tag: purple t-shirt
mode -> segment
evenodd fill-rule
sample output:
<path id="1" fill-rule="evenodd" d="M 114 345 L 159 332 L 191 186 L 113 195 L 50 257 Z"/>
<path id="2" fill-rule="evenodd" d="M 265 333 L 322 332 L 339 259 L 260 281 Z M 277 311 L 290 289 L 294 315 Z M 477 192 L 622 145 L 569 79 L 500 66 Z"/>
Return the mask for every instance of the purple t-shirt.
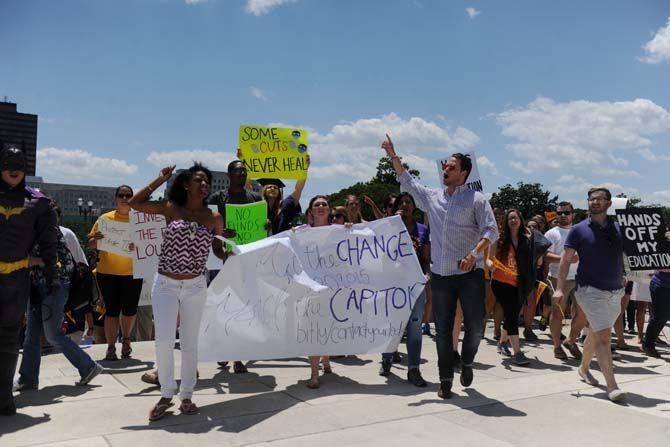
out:
<path id="1" fill-rule="evenodd" d="M 580 260 L 576 276 L 577 286 L 591 286 L 603 290 L 614 291 L 622 288 L 623 258 L 623 241 L 618 227 L 609 221 L 605 227 L 601 227 L 590 219 L 586 219 L 573 227 L 566 238 L 564 247 L 576 250 Z"/>

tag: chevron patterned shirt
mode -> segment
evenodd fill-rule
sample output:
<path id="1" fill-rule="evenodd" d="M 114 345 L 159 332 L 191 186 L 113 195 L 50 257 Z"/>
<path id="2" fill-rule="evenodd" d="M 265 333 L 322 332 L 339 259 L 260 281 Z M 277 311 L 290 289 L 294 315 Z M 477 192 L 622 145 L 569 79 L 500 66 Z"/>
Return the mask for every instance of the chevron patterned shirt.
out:
<path id="1" fill-rule="evenodd" d="M 169 223 L 165 232 L 159 259 L 158 271 L 166 273 L 202 275 L 206 270 L 206 264 L 213 238 L 213 234 L 208 228 L 195 222 L 182 220 L 175 220 Z"/>
<path id="2" fill-rule="evenodd" d="M 431 240 L 431 258 L 432 264 L 431 271 L 442 276 L 447 276 L 467 273 L 459 270 L 459 262 L 473 250 L 481 238 L 486 238 L 493 244 L 499 237 L 496 223 L 492 209 L 488 201 L 482 193 L 470 189 L 465 185 L 459 186 L 453 194 L 449 195 L 445 189 L 441 190 L 427 188 L 420 183 L 406 171 L 397 178 L 403 189 L 412 194 L 418 208 L 427 213 L 429 217 Z M 483 254 L 477 255 L 476 268 L 483 268 L 484 263 Z"/>

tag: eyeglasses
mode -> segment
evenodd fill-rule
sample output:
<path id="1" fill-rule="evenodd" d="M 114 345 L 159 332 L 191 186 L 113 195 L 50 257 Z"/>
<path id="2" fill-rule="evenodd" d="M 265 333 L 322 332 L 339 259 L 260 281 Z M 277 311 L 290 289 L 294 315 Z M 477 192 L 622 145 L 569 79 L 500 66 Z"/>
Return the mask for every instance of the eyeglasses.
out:
<path id="1" fill-rule="evenodd" d="M 602 202 L 610 200 L 604 197 L 589 197 L 588 200 L 589 202 L 593 202 L 597 201 Z"/>
<path id="2" fill-rule="evenodd" d="M 119 198 L 123 199 L 124 198 L 128 199 L 133 197 L 133 194 L 129 193 L 119 193 L 121 194 L 117 194 L 116 197 Z"/>
<path id="3" fill-rule="evenodd" d="M 557 215 L 562 216 L 567 216 L 572 214 L 572 211 L 559 211 L 558 210 Z"/>

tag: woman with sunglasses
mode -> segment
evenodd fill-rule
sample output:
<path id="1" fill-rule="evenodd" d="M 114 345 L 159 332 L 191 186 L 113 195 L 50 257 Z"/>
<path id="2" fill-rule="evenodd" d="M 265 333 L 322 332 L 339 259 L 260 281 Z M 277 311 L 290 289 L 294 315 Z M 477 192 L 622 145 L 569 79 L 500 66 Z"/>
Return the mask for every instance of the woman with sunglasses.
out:
<path id="1" fill-rule="evenodd" d="M 142 212 L 165 215 L 167 224 L 159 257 L 159 264 L 152 291 L 152 305 L 154 314 L 156 342 L 156 361 L 162 397 L 150 411 L 149 419 L 153 421 L 163 417 L 167 409 L 173 405 L 171 401 L 177 389 L 174 373 L 174 356 L 175 328 L 179 316 L 179 325 L 181 360 L 180 409 L 182 414 L 195 414 L 200 410 L 191 400 L 197 378 L 197 342 L 201 319 L 207 292 L 206 263 L 211 247 L 217 257 L 223 259 L 225 255 L 221 239 L 213 237 L 224 235 L 224 223 L 220 214 L 209 209 L 207 205 L 212 175 L 206 167 L 196 163 L 190 168 L 179 173 L 167 193 L 168 200 L 155 202 L 149 200 L 150 194 L 171 177 L 175 166 L 163 167 L 158 177 L 134 196 L 130 202 L 132 208 Z M 226 230 L 226 237 L 235 236 Z"/>
<path id="2" fill-rule="evenodd" d="M 513 351 L 513 362 L 519 366 L 527 365 L 531 363 L 520 349 L 518 326 L 518 317 L 522 307 L 529 299 L 529 295 L 534 291 L 537 271 L 536 267 L 538 259 L 547 251 L 552 243 L 536 230 L 530 230 L 524 224 L 523 217 L 518 209 L 508 209 L 505 214 L 503 222 L 503 231 L 497 243 L 491 246 L 487 263 L 488 269 L 492 271 L 492 280 L 491 287 L 496 298 L 502 307 L 504 316 L 503 328 L 505 329 L 498 344 L 498 352 L 508 356 L 512 355 L 509 350 L 505 337 L 510 340 Z"/>
<path id="3" fill-rule="evenodd" d="M 413 196 L 406 192 L 402 192 L 395 199 L 392 213 L 400 215 L 412 241 L 424 274 L 428 274 L 430 270 L 430 236 L 428 227 L 415 221 L 414 214 L 416 207 Z M 419 369 L 421 357 L 422 339 L 422 324 L 426 294 L 425 289 L 415 301 L 406 326 L 407 338 L 408 367 L 407 378 L 408 382 L 418 387 L 424 387 L 428 384 L 422 377 Z M 382 358 L 382 364 L 379 374 L 386 377 L 390 372 L 393 353 L 383 353 Z"/>
<path id="4" fill-rule="evenodd" d="M 132 260 L 130 256 L 124 256 L 105 251 L 98 251 L 99 258 L 96 269 L 96 277 L 105 307 L 104 327 L 106 340 L 108 345 L 105 360 L 112 361 L 118 359 L 116 351 L 116 343 L 120 324 L 122 336 L 122 343 L 121 358 L 129 358 L 132 352 L 130 337 L 133 329 L 142 287 L 142 279 L 133 279 L 133 273 Z M 102 240 L 104 236 L 99 230 L 101 218 L 117 222 L 128 223 L 130 207 L 128 203 L 133 194 L 132 188 L 127 185 L 120 185 L 115 192 L 115 199 L 116 209 L 100 216 L 93 226 L 88 238 L 88 246 L 96 249 L 98 240 Z M 134 249 L 131 243 L 130 250 Z"/>
<path id="5" fill-rule="evenodd" d="M 343 206 L 337 206 L 332 209 L 331 216 L 331 220 L 332 224 L 343 225 L 345 224 L 346 220 L 346 208 Z"/>
<path id="6" fill-rule="evenodd" d="M 292 194 L 283 199 L 281 190 L 278 185 L 271 183 L 264 186 L 262 190 L 262 196 L 268 205 L 268 219 L 271 225 L 272 234 L 277 234 L 291 228 L 291 224 L 296 216 L 301 214 L 300 198 L 306 182 L 306 180 L 296 180 L 295 188 Z"/>

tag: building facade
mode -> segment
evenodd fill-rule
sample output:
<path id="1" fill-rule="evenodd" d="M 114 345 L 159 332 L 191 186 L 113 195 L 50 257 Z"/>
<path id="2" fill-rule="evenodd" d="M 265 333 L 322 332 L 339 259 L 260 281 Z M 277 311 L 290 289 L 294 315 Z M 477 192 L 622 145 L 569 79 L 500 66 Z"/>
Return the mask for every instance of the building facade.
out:
<path id="1" fill-rule="evenodd" d="M 230 183 L 229 176 L 227 172 L 217 171 L 212 171 L 212 183 L 210 187 L 212 193 L 220 190 L 224 190 L 228 189 Z M 186 170 L 180 169 L 175 171 L 168 181 L 166 188 L 166 196 L 169 189 L 170 189 L 177 175 Z M 260 194 L 262 189 L 262 185 L 256 180 L 251 180 L 252 187 L 252 191 L 256 192 Z"/>
<path id="2" fill-rule="evenodd" d="M 51 183 L 44 182 L 41 177 L 27 177 L 26 182 L 28 185 L 39 189 L 42 193 L 51 198 L 60 206 L 62 213 L 64 217 L 84 215 L 89 216 L 93 219 L 101 214 L 116 208 L 115 195 L 116 187 L 112 187 L 81 185 L 75 185 Z M 78 203 L 79 199 L 82 199 L 83 205 L 80 210 Z M 89 210 L 88 201 L 93 202 Z"/>
<path id="3" fill-rule="evenodd" d="M 17 110 L 17 104 L 9 102 L 5 101 L 0 101 L 0 149 L 9 146 L 15 146 L 20 148 L 27 154 L 28 165 L 26 175 L 34 176 L 36 171 L 36 150 L 37 134 L 38 116 L 33 114 L 19 113 Z"/>

